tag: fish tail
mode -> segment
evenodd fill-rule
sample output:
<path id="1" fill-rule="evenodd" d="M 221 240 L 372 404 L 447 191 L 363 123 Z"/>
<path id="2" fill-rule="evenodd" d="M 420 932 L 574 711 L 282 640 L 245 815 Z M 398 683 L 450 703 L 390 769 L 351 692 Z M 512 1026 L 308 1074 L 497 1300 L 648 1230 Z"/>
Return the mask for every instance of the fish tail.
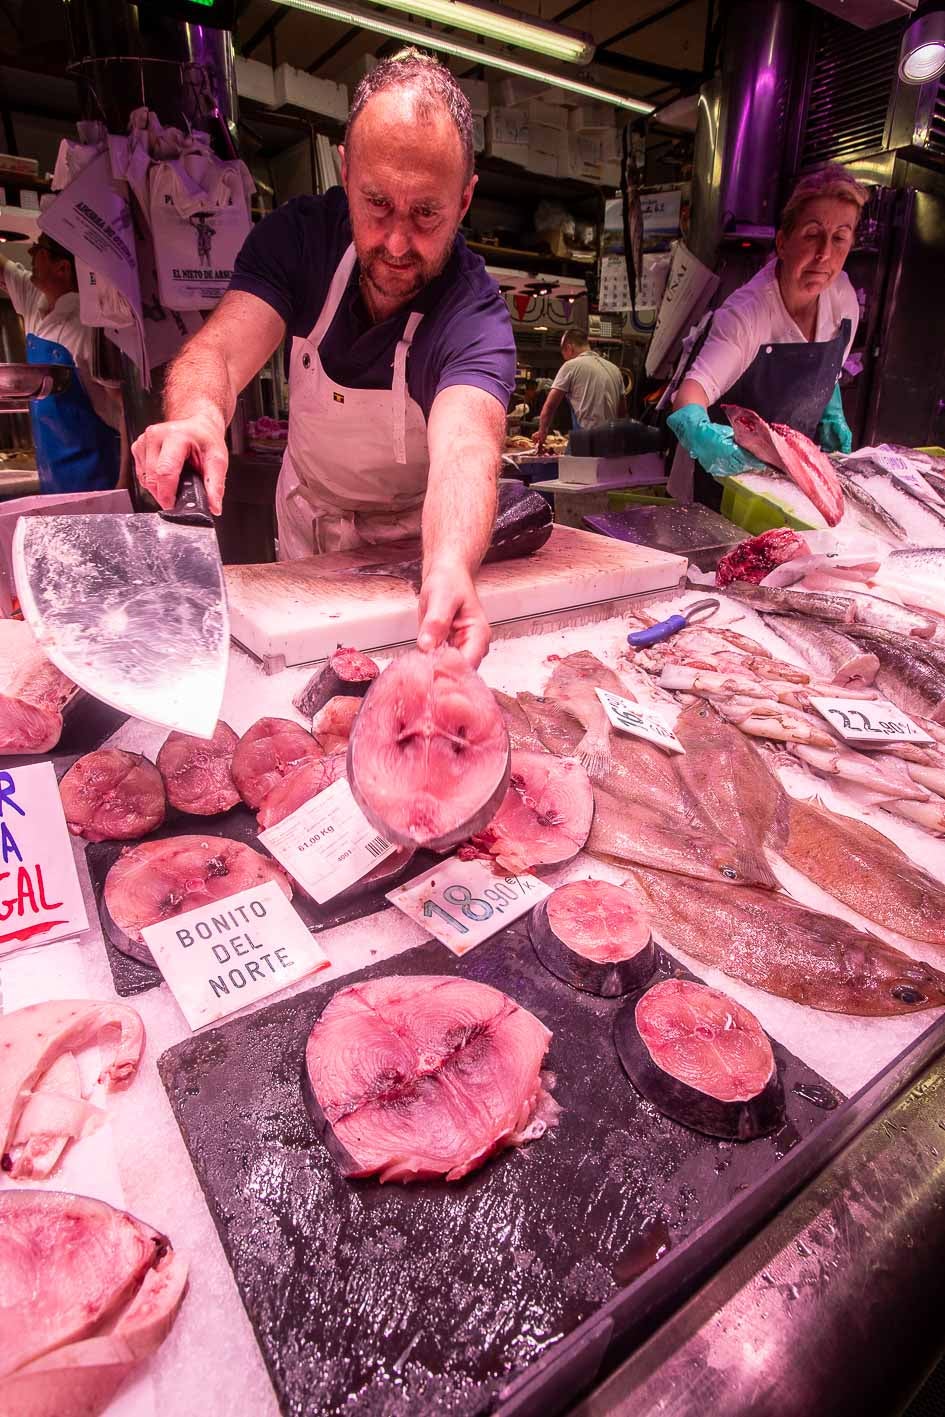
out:
<path id="1" fill-rule="evenodd" d="M 607 776 L 614 765 L 608 737 L 604 737 L 596 730 L 589 730 L 574 749 L 576 756 L 591 778 L 599 781 Z"/>
<path id="2" fill-rule="evenodd" d="M 779 888 L 779 883 L 762 852 L 745 846 L 735 852 L 734 864 L 739 876 L 740 883 L 766 889 L 775 890 Z"/>

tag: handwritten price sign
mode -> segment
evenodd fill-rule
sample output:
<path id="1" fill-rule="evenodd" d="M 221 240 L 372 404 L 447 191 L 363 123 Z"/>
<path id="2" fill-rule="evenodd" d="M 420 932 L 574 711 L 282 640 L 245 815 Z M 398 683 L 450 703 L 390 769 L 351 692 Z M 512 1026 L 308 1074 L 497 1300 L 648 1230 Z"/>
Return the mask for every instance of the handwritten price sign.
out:
<path id="1" fill-rule="evenodd" d="M 0 772 L 0 956 L 27 945 L 45 943 L 87 930 L 88 922 L 54 769 L 50 762 Z"/>
<path id="2" fill-rule="evenodd" d="M 888 700 L 853 701 L 840 698 L 817 697 L 811 699 L 811 704 L 846 741 L 858 743 L 863 746 L 879 746 L 885 743 L 904 741 L 927 745 L 934 741 L 924 730 Z"/>
<path id="3" fill-rule="evenodd" d="M 684 753 L 686 749 L 659 715 L 630 700 L 606 690 L 595 688 L 596 693 L 612 725 L 618 729 L 644 739 L 671 752 Z"/>
<path id="4" fill-rule="evenodd" d="M 490 862 L 479 859 L 463 861 L 453 856 L 413 881 L 388 893 L 387 899 L 457 955 L 464 954 L 525 913 L 551 893 L 551 888 L 531 874 L 496 876 Z"/>

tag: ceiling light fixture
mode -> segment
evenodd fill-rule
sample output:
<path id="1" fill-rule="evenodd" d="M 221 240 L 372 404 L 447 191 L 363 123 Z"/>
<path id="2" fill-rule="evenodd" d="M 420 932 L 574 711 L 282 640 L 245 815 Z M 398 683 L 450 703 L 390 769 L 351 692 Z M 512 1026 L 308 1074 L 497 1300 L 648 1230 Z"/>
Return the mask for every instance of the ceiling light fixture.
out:
<path id="1" fill-rule="evenodd" d="M 579 64 L 589 63 L 594 53 L 594 45 L 590 38 L 577 32 L 523 17 L 518 17 L 499 7 L 466 3 L 462 0 L 386 0 L 387 8 L 406 11 L 411 15 L 467 31 L 496 41 L 529 49 L 535 53 L 560 61 Z"/>
<path id="2" fill-rule="evenodd" d="M 914 85 L 921 85 L 932 82 L 945 73 L 945 0 L 924 0 L 918 6 L 905 30 L 900 51 L 899 74 L 904 83 Z"/>
<path id="3" fill-rule="evenodd" d="M 530 66 L 510 57 L 499 55 L 432 30 L 393 21 L 372 11 L 362 10 L 350 5 L 338 5 L 326 0 L 278 0 L 289 7 L 343 24 L 359 26 L 370 32 L 381 34 L 427 49 L 449 54 L 467 61 L 536 81 L 588 99 L 606 103 L 633 112 L 648 115 L 654 111 L 654 106 L 647 102 Z"/>

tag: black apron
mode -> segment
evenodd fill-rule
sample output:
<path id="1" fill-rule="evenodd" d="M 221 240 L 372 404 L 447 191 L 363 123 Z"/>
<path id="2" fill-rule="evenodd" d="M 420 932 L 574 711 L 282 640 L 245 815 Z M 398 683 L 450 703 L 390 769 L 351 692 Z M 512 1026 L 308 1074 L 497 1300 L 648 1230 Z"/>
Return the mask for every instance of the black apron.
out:
<path id="1" fill-rule="evenodd" d="M 786 424 L 816 441 L 816 431 L 840 374 L 851 332 L 851 321 L 844 317 L 836 334 L 830 341 L 763 344 L 748 368 L 709 411 L 711 420 L 727 425 L 721 404 L 735 404 L 753 411 L 766 421 Z M 696 463 L 694 469 L 694 500 L 719 510 L 723 487 Z"/>

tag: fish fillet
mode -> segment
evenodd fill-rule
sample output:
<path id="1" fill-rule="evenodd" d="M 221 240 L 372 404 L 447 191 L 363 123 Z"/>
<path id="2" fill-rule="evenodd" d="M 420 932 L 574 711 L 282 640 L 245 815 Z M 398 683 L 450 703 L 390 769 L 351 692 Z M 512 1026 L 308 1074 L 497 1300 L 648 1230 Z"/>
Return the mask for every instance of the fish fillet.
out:
<path id="1" fill-rule="evenodd" d="M 63 728 L 63 710 L 78 691 L 77 686 L 57 669 L 42 652 L 29 627 L 21 621 L 0 618 L 0 756 L 49 752 L 57 745 Z"/>
<path id="2" fill-rule="evenodd" d="M 828 457 L 807 437 L 789 426 L 781 424 L 768 424 L 753 411 L 734 405 L 723 405 L 723 410 L 731 423 L 737 443 L 765 463 L 787 474 L 814 504 L 830 526 L 836 526 L 843 516 L 844 498 L 835 470 Z"/>
<path id="3" fill-rule="evenodd" d="M 17 1148 L 13 1141 L 19 1136 L 22 1114 L 51 1068 L 63 1054 L 74 1053 L 99 1042 L 112 1046 L 110 1059 L 104 1064 L 99 1080 L 112 1089 L 126 1085 L 135 1073 L 144 1047 L 145 1035 L 140 1016 L 127 1005 L 90 1000 L 63 1000 L 32 1005 L 0 1016 L 0 1156 L 15 1177 L 32 1175 L 32 1156 L 26 1140 Z M 117 1040 L 111 1032 L 117 1029 Z"/>
<path id="4" fill-rule="evenodd" d="M 94 1417 L 103 1411 L 132 1367 L 155 1352 L 171 1328 L 184 1293 L 188 1269 L 163 1235 L 127 1214 L 91 1197 L 18 1189 L 0 1193 L 0 1411 L 12 1417 Z"/>

